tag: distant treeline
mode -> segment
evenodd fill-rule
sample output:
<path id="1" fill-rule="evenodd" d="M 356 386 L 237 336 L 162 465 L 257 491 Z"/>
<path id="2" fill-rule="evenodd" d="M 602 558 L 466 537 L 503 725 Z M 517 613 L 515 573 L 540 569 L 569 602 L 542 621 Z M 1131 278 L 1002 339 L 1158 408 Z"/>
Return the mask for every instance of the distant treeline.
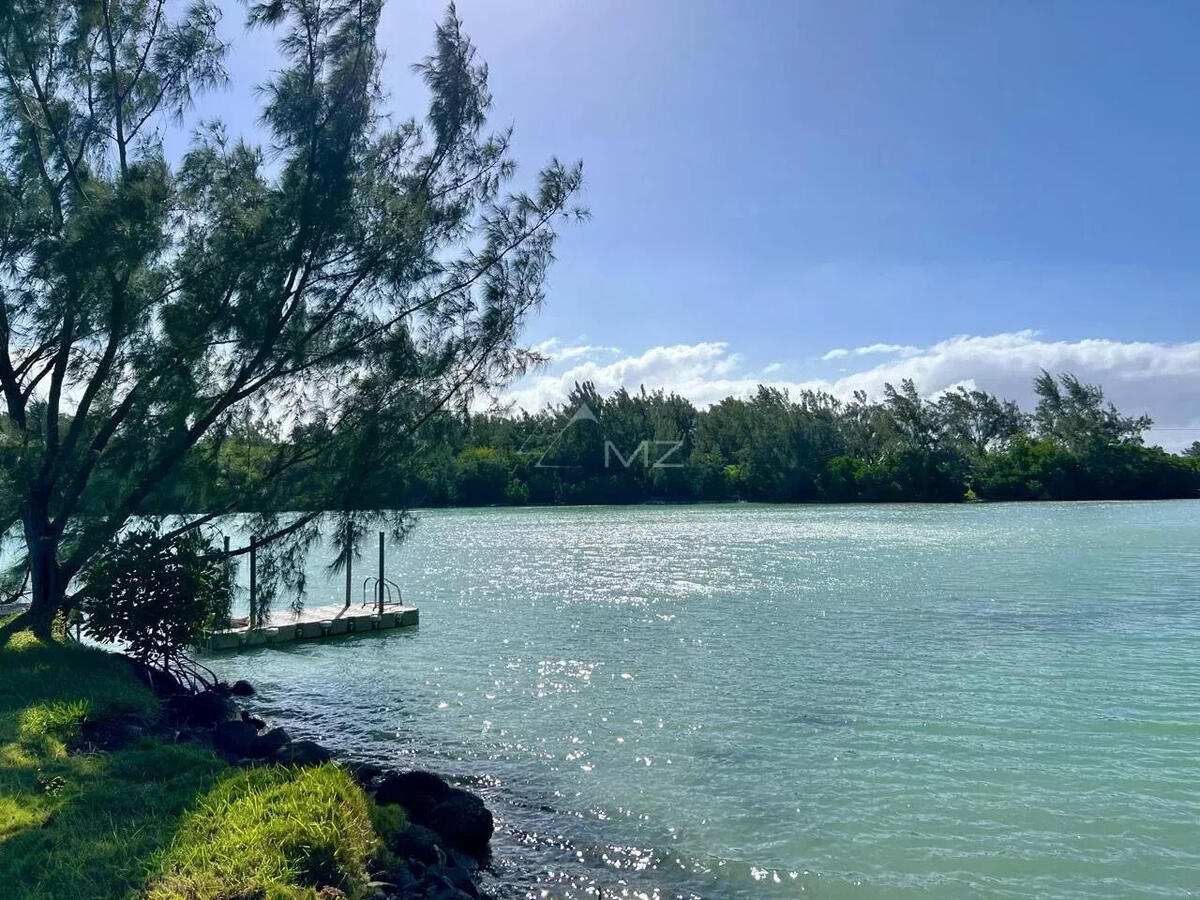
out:
<path id="1" fill-rule="evenodd" d="M 909 380 L 887 388 L 881 401 L 857 394 L 847 402 L 822 392 L 802 391 L 797 397 L 764 385 L 749 399 L 729 398 L 703 411 L 677 395 L 661 391 L 599 395 L 591 384 L 577 385 L 564 405 L 535 414 L 487 415 L 445 413 L 430 421 L 402 463 L 362 490 L 359 505 L 380 507 L 515 504 L 573 504 L 735 500 L 787 502 L 1142 499 L 1200 497 L 1200 442 L 1179 455 L 1143 445 L 1150 418 L 1126 416 L 1105 400 L 1102 390 L 1066 374 L 1056 378 L 1044 372 L 1034 383 L 1038 401 L 1032 413 L 983 391 L 958 388 L 926 400 Z M 250 428 L 205 451 L 206 465 L 187 465 L 158 501 L 165 507 L 215 508 L 224 504 L 276 456 L 279 446 Z M 287 494 L 298 509 L 322 494 L 320 479 L 340 475 L 296 465 L 287 475 Z"/>

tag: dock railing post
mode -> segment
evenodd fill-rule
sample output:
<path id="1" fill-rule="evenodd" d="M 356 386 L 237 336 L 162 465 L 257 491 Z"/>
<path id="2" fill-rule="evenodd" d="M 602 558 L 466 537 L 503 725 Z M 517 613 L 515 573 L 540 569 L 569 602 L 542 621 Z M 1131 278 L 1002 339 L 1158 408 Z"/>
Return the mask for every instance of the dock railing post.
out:
<path id="1" fill-rule="evenodd" d="M 384 613 L 384 586 L 385 550 L 385 532 L 379 531 L 379 568 L 378 591 L 378 610 L 381 617 Z"/>
<path id="2" fill-rule="evenodd" d="M 347 525 L 346 544 L 346 551 L 347 555 L 346 562 L 345 595 L 345 609 L 349 609 L 351 602 L 352 576 L 352 564 L 354 552 L 353 527 L 349 521 Z"/>
<path id="3" fill-rule="evenodd" d="M 249 566 L 250 570 L 249 575 L 249 600 L 250 604 L 249 621 L 249 628 L 252 629 L 257 627 L 256 567 L 256 543 L 253 537 L 251 538 L 249 554 L 250 559 Z"/>

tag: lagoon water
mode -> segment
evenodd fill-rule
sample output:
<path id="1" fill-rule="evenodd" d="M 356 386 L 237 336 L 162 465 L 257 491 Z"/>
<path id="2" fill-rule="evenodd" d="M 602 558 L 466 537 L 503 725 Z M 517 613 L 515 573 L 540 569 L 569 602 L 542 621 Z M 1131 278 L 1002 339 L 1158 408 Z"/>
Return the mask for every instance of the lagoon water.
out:
<path id="1" fill-rule="evenodd" d="M 227 678 L 248 677 L 259 687 L 259 710 L 293 731 L 389 764 L 427 767 L 476 783 L 499 816 L 495 868 L 503 897 L 661 898 L 1185 896 L 1200 887 L 1200 502 L 985 505 L 619 507 L 428 511 L 388 571 L 421 609 L 421 628 L 209 659 Z M 310 602 L 330 602 L 340 589 L 312 558 Z"/>

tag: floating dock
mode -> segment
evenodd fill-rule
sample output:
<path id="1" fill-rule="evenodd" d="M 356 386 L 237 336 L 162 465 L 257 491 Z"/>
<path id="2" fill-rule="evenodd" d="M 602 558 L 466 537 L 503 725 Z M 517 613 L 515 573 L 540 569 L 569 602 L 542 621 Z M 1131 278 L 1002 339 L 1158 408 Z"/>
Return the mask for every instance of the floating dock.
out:
<path id="1" fill-rule="evenodd" d="M 419 608 L 410 606 L 388 605 L 381 613 L 377 607 L 350 607 L 338 604 L 313 607 L 306 607 L 298 612 L 289 610 L 278 614 L 276 620 L 261 628 L 251 629 L 247 623 L 214 632 L 203 641 L 202 648 L 213 651 L 223 651 L 286 644 L 301 641 L 321 639 L 352 634 L 417 626 L 419 622 Z"/>

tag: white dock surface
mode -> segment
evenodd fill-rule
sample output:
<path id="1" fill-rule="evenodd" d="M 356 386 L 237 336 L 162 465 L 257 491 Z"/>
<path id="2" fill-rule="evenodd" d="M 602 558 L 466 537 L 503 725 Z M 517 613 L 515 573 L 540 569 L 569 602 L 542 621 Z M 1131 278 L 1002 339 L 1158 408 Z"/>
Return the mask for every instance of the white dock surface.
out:
<path id="1" fill-rule="evenodd" d="M 349 634 L 417 626 L 419 622 L 419 608 L 410 606 L 388 606 L 381 615 L 377 608 L 354 605 L 331 604 L 304 608 L 298 613 L 290 609 L 272 614 L 268 625 L 254 630 L 242 625 L 215 632 L 206 639 L 202 646 L 206 649 L 216 651 L 291 643 L 296 641 L 329 638 Z"/>

